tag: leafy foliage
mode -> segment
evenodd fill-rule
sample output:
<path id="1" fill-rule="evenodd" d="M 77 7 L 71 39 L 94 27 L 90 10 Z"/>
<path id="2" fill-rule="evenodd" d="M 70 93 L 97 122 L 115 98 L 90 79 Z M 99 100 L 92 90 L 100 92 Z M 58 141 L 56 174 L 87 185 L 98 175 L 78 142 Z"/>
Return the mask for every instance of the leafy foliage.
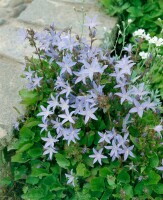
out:
<path id="1" fill-rule="evenodd" d="M 93 47 L 96 31 L 95 26 L 96 24 L 95 19 L 88 19 L 86 24 L 89 28 L 90 44 L 86 43 L 83 39 L 77 36 L 77 40 L 70 35 L 71 29 L 66 32 L 56 32 L 55 28 L 52 26 L 43 33 L 36 33 L 32 30 L 28 30 L 26 36 L 29 40 L 32 46 L 36 48 L 37 59 L 32 58 L 27 60 L 25 71 L 23 76 L 29 80 L 28 90 L 24 89 L 20 92 L 22 99 L 22 103 L 26 105 L 27 111 L 25 115 L 18 119 L 18 123 L 15 127 L 14 134 L 15 139 L 10 146 L 6 147 L 3 152 L 3 159 L 9 165 L 10 173 L 4 179 L 0 180 L 1 184 L 5 185 L 2 195 L 7 196 L 7 198 L 31 200 L 62 200 L 82 200 L 133 199 L 144 199 L 161 198 L 163 183 L 161 177 L 161 163 L 163 147 L 163 141 L 161 132 L 163 128 L 160 120 L 160 116 L 158 112 L 160 104 L 157 99 L 151 96 L 149 88 L 142 82 L 142 78 L 139 73 L 140 61 L 134 51 L 128 51 L 125 56 L 114 58 L 109 54 L 97 48 Z M 35 39 L 39 41 L 42 45 L 37 48 Z"/>

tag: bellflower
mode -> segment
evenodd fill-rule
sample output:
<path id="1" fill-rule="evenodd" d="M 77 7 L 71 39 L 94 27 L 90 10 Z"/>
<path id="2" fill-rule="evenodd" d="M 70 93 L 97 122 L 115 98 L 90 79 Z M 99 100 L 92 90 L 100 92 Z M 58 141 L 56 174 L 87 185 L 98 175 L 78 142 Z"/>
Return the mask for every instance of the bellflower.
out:
<path id="1" fill-rule="evenodd" d="M 75 187 L 75 181 L 74 183 L 75 178 L 73 174 L 73 170 L 72 168 L 70 174 L 65 174 L 66 178 L 68 178 L 67 184 L 72 184 L 73 187 Z"/>
<path id="2" fill-rule="evenodd" d="M 43 116 L 43 120 L 45 121 L 48 116 L 53 114 L 53 112 L 49 110 L 52 108 L 49 106 L 46 108 L 45 107 L 41 105 L 40 108 L 41 106 L 42 112 L 38 113 L 37 116 Z"/>
<path id="3" fill-rule="evenodd" d="M 48 136 L 46 139 L 45 137 L 41 138 L 42 140 L 46 142 L 45 146 L 44 147 L 46 148 L 50 146 L 50 147 L 54 147 L 54 143 L 58 142 L 59 140 L 52 137 L 50 133 L 50 131 L 48 132 Z"/>
<path id="4" fill-rule="evenodd" d="M 46 147 L 44 147 L 44 151 L 43 155 L 45 155 L 49 154 L 49 159 L 52 160 L 52 158 L 53 154 L 57 153 L 56 149 L 54 147 L 50 146 Z"/>
<path id="5" fill-rule="evenodd" d="M 61 71 L 60 74 L 62 74 L 66 72 L 70 74 L 71 76 L 72 74 L 72 68 L 71 70 L 72 66 L 73 66 L 77 63 L 75 62 L 73 62 L 71 57 L 68 53 L 66 56 L 63 56 L 63 61 L 61 62 L 55 62 L 61 67 Z"/>
<path id="6" fill-rule="evenodd" d="M 69 146 L 71 141 L 75 143 L 76 143 L 75 139 L 80 140 L 79 135 L 78 137 L 79 133 L 79 131 L 82 129 L 74 129 L 72 126 L 72 124 L 70 124 L 70 128 L 66 130 L 68 131 L 67 134 L 66 133 L 64 139 L 68 141 L 68 146 Z"/>
<path id="7" fill-rule="evenodd" d="M 41 134 L 44 130 L 47 131 L 48 125 L 48 121 L 46 119 L 45 121 L 43 117 L 42 121 L 43 123 L 42 124 L 38 124 L 38 126 L 42 128 L 40 132 Z"/>
<path id="8" fill-rule="evenodd" d="M 46 103 L 48 103 L 50 108 L 52 108 L 53 111 L 53 113 L 58 105 L 59 107 L 58 96 L 54 97 L 51 93 L 51 100 Z"/>
<path id="9" fill-rule="evenodd" d="M 141 104 L 142 103 L 140 103 L 135 99 L 134 98 L 134 103 L 135 107 L 131 108 L 129 111 L 129 113 L 138 113 L 139 117 L 142 117 L 143 115 L 143 113 L 146 107 L 147 103 L 145 102 Z"/>
<path id="10" fill-rule="evenodd" d="M 101 160 L 102 159 L 107 158 L 107 156 L 102 155 L 103 148 L 98 151 L 96 151 L 93 147 L 93 150 L 94 154 L 89 156 L 90 158 L 94 158 L 93 164 L 97 162 L 97 160 L 99 164 L 102 165 Z"/>
<path id="11" fill-rule="evenodd" d="M 73 123 L 74 125 L 75 122 L 72 117 L 72 116 L 74 113 L 74 112 L 73 110 L 70 114 L 68 110 L 67 111 L 66 109 L 65 114 L 61 114 L 57 116 L 63 119 L 62 124 L 63 124 L 68 121 L 69 122 Z"/>
<path id="12" fill-rule="evenodd" d="M 90 118 L 96 120 L 97 120 L 97 117 L 94 115 L 95 111 L 99 108 L 91 108 L 89 103 L 87 103 L 86 106 L 85 110 L 81 111 L 82 112 L 78 113 L 85 116 L 85 120 L 84 123 L 86 124 Z"/>
<path id="13" fill-rule="evenodd" d="M 87 16 L 86 17 L 86 22 L 87 23 L 83 24 L 91 29 L 94 28 L 100 24 L 101 23 L 99 23 L 96 21 L 98 16 L 96 15 L 92 18 L 91 18 Z"/>
<path id="14" fill-rule="evenodd" d="M 105 133 L 104 134 L 100 132 L 98 132 L 99 136 L 101 137 L 98 143 L 100 143 L 105 142 L 110 143 L 110 139 L 109 134 Z"/>

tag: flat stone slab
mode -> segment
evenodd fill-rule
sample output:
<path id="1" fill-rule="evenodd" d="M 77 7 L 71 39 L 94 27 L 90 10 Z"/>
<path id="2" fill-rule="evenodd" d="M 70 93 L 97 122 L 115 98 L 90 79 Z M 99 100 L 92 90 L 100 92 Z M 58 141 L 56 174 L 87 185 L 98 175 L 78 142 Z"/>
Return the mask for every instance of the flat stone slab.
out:
<path id="1" fill-rule="evenodd" d="M 7 25 L 0 27 L 0 54 L 5 56 L 8 57 L 12 58 L 18 61 L 19 62 L 24 62 L 24 57 L 26 56 L 30 56 L 34 50 L 35 49 L 31 48 L 28 42 L 29 41 L 22 41 L 22 40 L 19 33 L 19 28 L 11 26 L 5 26 Z"/>
<path id="2" fill-rule="evenodd" d="M 23 86 L 24 85 L 25 87 L 26 82 L 24 79 L 20 78 L 20 76 L 23 72 L 22 65 L 14 63 L 7 63 L 5 60 L 1 59 L 0 60 L 0 108 L 0 138 L 4 136 L 7 132 L 11 130 L 12 124 L 16 122 L 16 120 L 19 115 L 15 109 L 13 108 L 16 107 L 23 115 L 24 111 L 24 107 L 20 104 L 20 98 L 18 92 Z M 6 130 L 4 130 L 4 126 L 5 128 Z"/>
<path id="3" fill-rule="evenodd" d="M 75 1 L 69 0 L 64 1 L 46 0 L 34 0 L 27 8 L 26 10 L 22 12 L 18 18 L 18 20 L 31 24 L 38 24 L 43 26 L 48 26 L 54 22 L 54 23 L 58 29 L 63 29 L 67 27 L 72 26 L 72 31 L 77 34 L 80 34 L 81 32 L 83 22 L 82 21 L 83 16 L 82 7 L 88 16 L 92 17 L 96 15 L 98 15 L 98 20 L 101 24 L 100 25 L 97 29 L 98 29 L 97 35 L 100 40 L 103 36 L 104 32 L 104 28 L 105 26 L 107 30 L 112 30 L 115 25 L 118 19 L 110 17 L 100 10 L 96 1 L 94 1 L 94 5 L 91 0 L 85 2 L 90 2 L 90 4 L 84 3 L 86 4 L 81 5 L 81 3 L 72 3 Z M 81 2 L 80 0 L 76 0 L 75 2 Z M 74 5 L 76 10 L 75 12 L 74 8 Z M 88 33 L 85 30 L 84 33 Z M 43 13 L 41 11 L 42 9 Z M 88 28 L 85 29 L 88 30 Z"/>

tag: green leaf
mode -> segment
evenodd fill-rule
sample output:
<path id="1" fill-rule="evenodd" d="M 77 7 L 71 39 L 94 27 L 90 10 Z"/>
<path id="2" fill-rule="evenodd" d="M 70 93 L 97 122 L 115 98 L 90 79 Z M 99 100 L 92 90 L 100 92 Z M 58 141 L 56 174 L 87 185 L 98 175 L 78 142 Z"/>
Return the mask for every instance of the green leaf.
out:
<path id="1" fill-rule="evenodd" d="M 29 129 L 30 128 L 22 127 L 20 130 L 20 134 L 19 132 L 20 136 L 20 139 L 23 141 L 30 141 L 31 142 L 35 135 L 36 134 Z"/>
<path id="2" fill-rule="evenodd" d="M 104 192 L 100 200 L 108 200 L 109 198 L 112 194 L 112 190 L 106 189 L 108 190 Z"/>
<path id="3" fill-rule="evenodd" d="M 91 190 L 94 191 L 98 191 L 102 192 L 103 191 L 105 186 L 104 183 L 104 178 L 100 177 L 95 177 L 97 178 L 92 178 L 90 183 L 91 185 Z"/>
<path id="4" fill-rule="evenodd" d="M 113 176 L 109 175 L 107 177 L 107 181 L 108 183 L 111 187 L 111 189 L 117 188 L 116 187 L 115 181 L 117 179 Z"/>
<path id="5" fill-rule="evenodd" d="M 8 186 L 12 183 L 12 179 L 9 177 L 4 177 L 6 178 L 1 178 L 0 181 L 0 185 L 3 186 Z"/>
<path id="6" fill-rule="evenodd" d="M 43 152 L 42 151 L 41 147 L 36 147 L 32 148 L 27 152 L 30 157 L 32 158 L 36 158 L 41 157 Z"/>
<path id="7" fill-rule="evenodd" d="M 66 158 L 64 155 L 58 153 L 58 154 L 55 155 L 56 160 L 59 166 L 66 169 L 68 168 L 69 165 L 70 167 L 70 161 L 67 159 Z"/>
<path id="8" fill-rule="evenodd" d="M 100 168 L 99 172 L 99 176 L 102 177 L 106 178 L 107 176 L 107 175 L 111 174 L 111 170 L 107 167 L 102 167 L 104 168 Z"/>
<path id="9" fill-rule="evenodd" d="M 44 176 L 48 176 L 49 175 L 49 171 L 47 169 L 39 168 L 33 168 L 32 171 L 31 176 L 36 177 L 42 178 Z"/>
<path id="10" fill-rule="evenodd" d="M 21 153 L 17 153 L 13 156 L 12 156 L 11 160 L 12 162 L 23 163 L 28 162 L 30 160 L 25 154 Z"/>
<path id="11" fill-rule="evenodd" d="M 148 176 L 147 180 L 146 180 L 143 182 L 147 185 L 152 185 L 157 184 L 160 180 L 161 179 L 160 175 L 158 175 L 155 171 L 151 170 L 150 171 L 149 170 L 147 174 Z"/>
<path id="12" fill-rule="evenodd" d="M 131 7 L 126 10 L 130 13 L 130 16 L 131 18 L 135 18 L 143 16 L 143 11 L 142 13 L 141 7 Z"/>
<path id="13" fill-rule="evenodd" d="M 27 106 L 32 105 L 36 103 L 38 99 L 38 93 L 35 91 L 30 91 L 26 89 L 23 89 L 19 91 L 19 95 L 21 96 L 22 100 L 22 102 L 20 103 L 27 105 Z"/>
<path id="14" fill-rule="evenodd" d="M 14 179 L 16 180 L 23 179 L 27 178 L 26 177 L 27 172 L 26 174 L 27 170 L 27 169 L 25 165 L 23 165 L 17 168 L 14 168 Z"/>
<path id="15" fill-rule="evenodd" d="M 36 126 L 41 122 L 34 119 L 36 118 L 30 118 L 29 120 L 25 122 L 24 127 L 31 128 Z"/>
<path id="16" fill-rule="evenodd" d="M 131 199 L 133 196 L 133 189 L 131 185 L 125 185 L 123 189 L 125 191 L 127 199 Z"/>
<path id="17" fill-rule="evenodd" d="M 57 177 L 58 176 L 56 176 L 54 174 L 44 177 L 42 181 L 40 182 L 44 185 L 49 187 L 47 188 L 52 191 L 64 190 L 65 189 L 60 183 Z"/>
<path id="18" fill-rule="evenodd" d="M 79 176 L 88 177 L 90 174 L 90 172 L 88 171 L 83 163 L 79 163 L 76 169 L 76 173 L 78 177 Z"/>
<path id="19" fill-rule="evenodd" d="M 154 187 L 154 191 L 158 194 L 163 194 L 163 184 L 159 183 Z"/>
<path id="20" fill-rule="evenodd" d="M 44 190 L 41 188 L 33 188 L 29 190 L 26 194 L 22 195 L 22 199 L 29 200 L 40 200 L 41 198 L 45 198 L 46 194 Z"/>
<path id="21" fill-rule="evenodd" d="M 130 177 L 126 170 L 122 170 L 122 172 L 121 170 L 117 177 L 117 181 L 124 183 L 129 183 L 130 181 Z"/>
<path id="22" fill-rule="evenodd" d="M 17 150 L 17 153 L 21 153 L 25 151 L 26 151 L 32 147 L 34 143 L 26 143 L 28 144 L 24 144 L 21 148 L 18 149 L 20 150 Z"/>
<path id="23" fill-rule="evenodd" d="M 26 180 L 26 183 L 33 185 L 37 184 L 39 182 L 39 178 L 37 177 L 28 176 Z"/>
<path id="24" fill-rule="evenodd" d="M 95 133 L 94 131 L 89 131 L 87 137 L 87 145 L 88 147 L 92 145 L 94 139 Z"/>
<path id="25" fill-rule="evenodd" d="M 150 165 L 150 166 L 154 168 L 158 166 L 159 162 L 159 159 L 156 153 L 154 153 L 154 155 L 149 159 Z"/>

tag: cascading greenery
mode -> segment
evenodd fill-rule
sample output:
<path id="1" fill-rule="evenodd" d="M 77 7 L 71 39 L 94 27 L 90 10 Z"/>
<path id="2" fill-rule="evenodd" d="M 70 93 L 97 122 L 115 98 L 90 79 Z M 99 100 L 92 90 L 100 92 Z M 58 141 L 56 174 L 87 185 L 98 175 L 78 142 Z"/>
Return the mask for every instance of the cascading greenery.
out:
<path id="1" fill-rule="evenodd" d="M 29 81 L 27 88 L 20 91 L 22 102 L 27 108 L 26 114 L 20 117 L 15 125 L 13 142 L 3 150 L 3 158 L 9 167 L 9 172 L 0 182 L 3 187 L 1 199 L 50 200 L 102 200 L 113 199 L 136 200 L 152 199 L 161 200 L 163 192 L 162 170 L 163 148 L 162 132 L 163 128 L 159 113 L 161 105 L 156 94 L 151 94 L 150 87 L 144 83 L 142 73 L 139 69 L 143 63 L 137 56 L 138 47 L 127 46 L 122 49 L 125 53 L 120 57 L 112 57 L 110 53 L 94 46 L 96 31 L 96 17 L 92 19 L 88 17 L 85 24 L 89 29 L 89 42 L 77 35 L 75 39 L 71 34 L 71 30 L 57 32 L 54 26 L 39 33 L 29 30 L 25 31 L 24 37 L 29 39 L 31 45 L 35 47 L 37 58 L 26 58 L 26 65 L 23 77 Z"/>

